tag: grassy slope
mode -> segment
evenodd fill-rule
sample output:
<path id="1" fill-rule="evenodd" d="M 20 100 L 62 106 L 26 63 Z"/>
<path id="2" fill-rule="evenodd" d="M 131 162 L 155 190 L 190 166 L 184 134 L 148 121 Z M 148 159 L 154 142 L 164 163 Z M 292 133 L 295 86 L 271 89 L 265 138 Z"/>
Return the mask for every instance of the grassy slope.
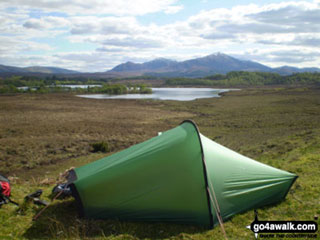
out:
<path id="1" fill-rule="evenodd" d="M 160 101 L 118 101 L 78 99 L 68 95 L 32 95 L 0 97 L 0 122 L 3 127 L 0 131 L 1 170 L 7 163 L 10 175 L 20 172 L 19 179 L 13 179 L 13 197 L 21 202 L 24 196 L 34 190 L 41 188 L 45 190 L 44 199 L 48 196 L 60 172 L 71 166 L 78 166 L 99 158 L 104 154 L 89 154 L 89 143 L 105 139 L 110 142 L 115 151 L 144 140 L 155 135 L 157 131 L 162 131 L 175 126 L 186 118 L 192 118 L 197 122 L 202 133 L 220 143 L 257 160 L 285 170 L 297 173 L 299 177 L 287 196 L 286 200 L 274 206 L 269 206 L 259 210 L 259 220 L 312 220 L 315 215 L 320 215 L 320 189 L 319 184 L 320 158 L 320 90 L 312 89 L 255 89 L 229 93 L 225 97 L 218 99 L 203 99 L 190 102 Z M 219 227 L 209 231 L 195 226 L 137 223 L 127 223 L 111 221 L 99 221 L 78 219 L 74 202 L 70 201 L 58 201 L 52 206 L 34 223 L 31 219 L 40 208 L 26 203 L 18 212 L 14 205 L 7 205 L 0 209 L 0 236 L 16 238 L 80 238 L 133 239 L 149 238 L 154 239 L 170 238 L 175 239 L 224 239 Z M 253 221 L 253 211 L 235 216 L 224 225 L 229 239 L 254 239 L 252 233 L 244 227 Z M 27 164 L 21 161 L 24 157 L 28 159 Z M 31 160 L 32 165 L 25 169 Z"/>

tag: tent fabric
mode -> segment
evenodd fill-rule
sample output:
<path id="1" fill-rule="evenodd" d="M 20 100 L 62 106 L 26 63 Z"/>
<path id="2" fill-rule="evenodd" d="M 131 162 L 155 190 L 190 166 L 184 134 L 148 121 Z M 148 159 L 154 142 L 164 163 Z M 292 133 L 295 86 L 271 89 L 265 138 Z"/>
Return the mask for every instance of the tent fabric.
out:
<path id="1" fill-rule="evenodd" d="M 201 134 L 201 141 L 204 146 L 204 155 L 205 155 L 209 181 L 211 182 L 220 208 L 222 219 L 226 220 L 237 213 L 275 203 L 284 199 L 291 186 L 297 178 L 296 175 L 261 163 L 244 156 L 214 142 Z M 217 224 L 219 221 L 215 218 L 213 223 Z"/>
<path id="2" fill-rule="evenodd" d="M 133 221 L 169 222 L 197 224 L 208 227 L 212 227 L 218 223 L 214 203 L 210 201 L 209 195 L 215 194 L 220 207 L 222 219 L 225 220 L 236 214 L 247 210 L 283 200 L 297 176 L 291 173 L 274 168 L 241 155 L 214 142 L 200 133 L 195 123 L 188 119 L 178 126 L 146 141 L 114 154 L 73 170 L 69 184 L 80 207 L 80 211 L 82 215 L 89 218 L 126 220 Z"/>

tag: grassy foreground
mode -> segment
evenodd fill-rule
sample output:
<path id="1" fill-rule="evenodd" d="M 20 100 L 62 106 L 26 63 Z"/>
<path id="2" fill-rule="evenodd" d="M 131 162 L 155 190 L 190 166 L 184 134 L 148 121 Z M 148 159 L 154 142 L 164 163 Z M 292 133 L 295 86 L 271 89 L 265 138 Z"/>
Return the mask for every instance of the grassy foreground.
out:
<path id="1" fill-rule="evenodd" d="M 176 126 L 184 119 L 193 119 L 199 126 L 200 132 L 217 142 L 254 159 L 281 169 L 296 173 L 300 176 L 288 194 L 286 200 L 276 205 L 266 207 L 258 210 L 260 220 L 312 220 L 320 214 L 320 89 L 296 88 L 268 88 L 264 89 L 249 89 L 228 93 L 222 98 L 202 99 L 189 102 L 143 100 L 105 100 L 83 99 L 67 94 L 34 94 L 6 96 L 0 96 L 0 171 L 10 176 L 13 184 L 12 198 L 22 204 L 20 209 L 13 205 L 3 206 L 0 210 L 0 239 L 53 239 L 58 238 L 83 239 L 224 239 L 219 226 L 210 231 L 200 227 L 157 223 L 153 224 L 110 221 L 87 220 L 78 218 L 75 203 L 71 200 L 58 200 L 35 222 L 31 218 L 42 208 L 29 203 L 23 203 L 24 196 L 40 188 L 44 190 L 43 199 L 47 200 L 52 188 L 59 179 L 59 174 L 72 166 L 79 166 L 100 158 L 107 154 L 91 152 L 91 144 L 100 141 L 108 141 L 111 151 L 115 152 L 154 136 L 160 131 L 164 131 Z M 254 219 L 253 211 L 235 216 L 224 225 L 229 239 L 254 239 L 254 234 L 244 227 L 250 224 Z"/>

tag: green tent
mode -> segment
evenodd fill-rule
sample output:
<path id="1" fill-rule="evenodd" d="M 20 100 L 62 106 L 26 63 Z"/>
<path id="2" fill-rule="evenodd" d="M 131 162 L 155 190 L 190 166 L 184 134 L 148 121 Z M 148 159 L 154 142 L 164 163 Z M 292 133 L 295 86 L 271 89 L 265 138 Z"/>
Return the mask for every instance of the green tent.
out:
<path id="1" fill-rule="evenodd" d="M 291 186 L 297 177 L 295 174 L 280 170 L 248 158 L 216 143 L 201 134 L 194 122 L 187 120 L 178 126 L 146 141 L 114 154 L 73 170 L 69 182 L 72 192 L 80 207 L 81 215 L 91 218 L 106 219 L 114 219 L 134 221 L 153 221 L 198 224 L 210 227 L 218 224 L 219 216 L 225 220 L 238 213 L 251 209 L 274 203 L 284 199 Z"/>

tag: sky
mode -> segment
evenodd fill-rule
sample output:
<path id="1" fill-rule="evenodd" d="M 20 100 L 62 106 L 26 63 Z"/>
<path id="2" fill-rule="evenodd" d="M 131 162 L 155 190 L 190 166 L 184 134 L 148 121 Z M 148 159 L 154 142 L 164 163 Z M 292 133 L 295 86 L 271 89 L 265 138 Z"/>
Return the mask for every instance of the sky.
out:
<path id="1" fill-rule="evenodd" d="M 24 67 L 31 66 L 53 66 L 85 72 L 97 72 L 106 71 L 121 63 L 129 61 L 140 63 L 162 57 L 180 61 L 208 55 L 219 52 L 241 59 L 255 61 L 273 67 L 288 65 L 298 67 L 320 67 L 320 0 L 297 1 L 271 0 L 248 1 L 244 0 L 142 0 L 0 0 L 0 64 L 4 65 Z"/>

